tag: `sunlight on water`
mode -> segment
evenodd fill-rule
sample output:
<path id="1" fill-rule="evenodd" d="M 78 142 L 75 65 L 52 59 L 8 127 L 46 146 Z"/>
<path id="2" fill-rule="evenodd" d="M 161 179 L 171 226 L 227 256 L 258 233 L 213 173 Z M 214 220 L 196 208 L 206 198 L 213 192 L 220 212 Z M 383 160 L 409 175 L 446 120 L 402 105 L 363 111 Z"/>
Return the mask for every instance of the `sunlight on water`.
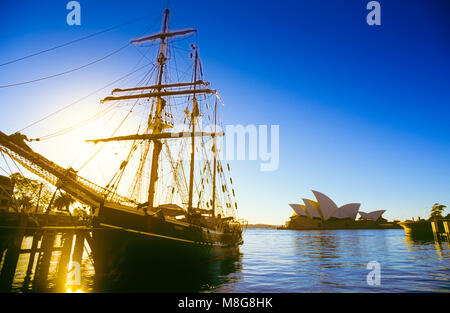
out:
<path id="1" fill-rule="evenodd" d="M 66 293 L 83 293 L 85 292 L 81 289 L 75 288 L 69 286 L 69 287 L 66 288 Z"/>

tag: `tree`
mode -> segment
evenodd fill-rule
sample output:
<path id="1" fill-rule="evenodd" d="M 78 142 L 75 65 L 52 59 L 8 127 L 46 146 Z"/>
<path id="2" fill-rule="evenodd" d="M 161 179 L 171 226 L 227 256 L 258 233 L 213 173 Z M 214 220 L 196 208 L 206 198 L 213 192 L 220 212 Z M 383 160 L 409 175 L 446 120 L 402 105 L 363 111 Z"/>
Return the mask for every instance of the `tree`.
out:
<path id="1" fill-rule="evenodd" d="M 56 209 L 62 211 L 64 207 L 68 207 L 73 204 L 76 200 L 70 195 L 66 193 L 60 193 L 60 195 L 54 199 L 54 205 Z"/>
<path id="2" fill-rule="evenodd" d="M 37 180 L 25 177 L 19 173 L 15 173 L 10 175 L 11 181 L 14 187 L 13 196 L 13 200 L 12 204 L 17 207 L 18 210 L 25 212 L 34 212 L 37 205 L 38 211 L 42 211 L 49 203 L 52 197 L 52 193 L 48 185 Z"/>
<path id="3" fill-rule="evenodd" d="M 432 207 L 430 217 L 429 219 L 431 220 L 434 219 L 441 219 L 443 218 L 442 214 L 444 210 L 447 207 L 444 205 L 442 205 L 438 203 L 435 203 Z"/>

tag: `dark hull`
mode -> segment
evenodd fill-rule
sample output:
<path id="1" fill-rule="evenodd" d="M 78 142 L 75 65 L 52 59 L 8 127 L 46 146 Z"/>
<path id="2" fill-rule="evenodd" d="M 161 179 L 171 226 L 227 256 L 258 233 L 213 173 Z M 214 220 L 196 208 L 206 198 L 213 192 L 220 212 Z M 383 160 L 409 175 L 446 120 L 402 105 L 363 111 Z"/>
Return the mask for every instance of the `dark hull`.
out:
<path id="1" fill-rule="evenodd" d="M 415 222 L 411 221 L 412 222 L 402 222 L 398 223 L 403 227 L 405 231 L 405 235 L 414 239 L 429 240 L 433 240 L 434 238 L 431 223 L 426 221 Z"/>
<path id="2" fill-rule="evenodd" d="M 93 254 L 96 274 L 96 285 L 98 290 L 107 291 L 140 291 L 142 284 L 148 284 L 146 290 L 155 291 L 184 291 L 179 289 L 183 280 L 192 280 L 194 273 L 196 277 L 203 276 L 214 263 L 238 256 L 239 246 L 242 242 L 239 234 L 228 234 L 188 223 L 179 222 L 168 218 L 136 214 L 108 208 L 102 208 L 92 235 Z M 179 282 L 174 285 L 171 281 L 171 277 Z"/>

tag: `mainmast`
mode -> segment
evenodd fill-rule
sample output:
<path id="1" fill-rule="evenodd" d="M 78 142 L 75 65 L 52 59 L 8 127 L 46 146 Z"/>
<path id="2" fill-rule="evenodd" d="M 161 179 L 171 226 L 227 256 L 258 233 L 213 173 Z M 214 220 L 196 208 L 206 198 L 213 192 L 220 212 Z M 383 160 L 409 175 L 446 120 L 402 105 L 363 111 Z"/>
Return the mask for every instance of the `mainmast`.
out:
<path id="1" fill-rule="evenodd" d="M 214 136 L 213 139 L 213 153 L 214 157 L 213 166 L 213 182 L 212 209 L 212 216 L 215 217 L 215 210 L 216 190 L 216 181 L 217 163 L 216 144 L 216 136 Z M 214 115 L 214 133 L 216 133 L 217 117 L 217 98 L 215 102 Z"/>
<path id="2" fill-rule="evenodd" d="M 160 140 L 156 140 L 152 142 L 154 146 L 153 148 L 149 189 L 148 194 L 148 202 L 147 211 L 151 211 L 154 206 L 154 198 L 156 182 L 158 179 L 158 170 L 159 156 L 162 148 L 162 144 Z M 156 109 L 154 123 L 155 124 L 151 125 L 152 121 L 152 111 L 149 115 L 148 122 L 149 128 L 153 128 L 153 134 L 159 134 L 161 131 L 162 122 L 161 115 L 163 109 L 165 105 L 165 102 L 160 95 L 156 100 L 157 104 Z M 159 65 L 157 82 L 158 86 L 162 84 L 162 79 L 164 70 L 164 66 L 167 60 L 166 55 L 167 45 L 166 38 L 162 36 L 160 43 L 160 47 L 158 56 L 157 60 Z M 170 14 L 168 8 L 164 12 L 162 31 L 160 32 L 166 33 L 168 29 L 169 15 Z M 160 91 L 162 90 L 159 87 L 155 90 Z"/>
<path id="3" fill-rule="evenodd" d="M 167 59 L 166 55 L 167 53 L 167 42 L 169 38 L 182 36 L 194 33 L 196 29 L 189 29 L 173 31 L 169 31 L 169 17 L 170 13 L 169 9 L 166 9 L 163 16 L 161 33 L 159 33 L 132 40 L 131 43 L 139 44 L 145 42 L 158 40 L 160 41 L 158 57 L 157 56 L 158 68 L 158 73 L 156 89 L 157 92 L 161 92 L 164 69 Z M 154 148 L 153 148 L 149 190 L 148 193 L 148 203 L 147 210 L 151 211 L 154 207 L 154 199 L 156 183 L 158 179 L 159 158 L 162 148 L 162 144 L 160 140 L 153 140 Z M 148 120 L 148 126 L 154 136 L 161 133 L 164 127 L 162 117 L 162 113 L 165 107 L 166 101 L 158 94 L 155 114 L 152 118 L 152 111 L 150 114 Z"/>
<path id="4" fill-rule="evenodd" d="M 192 132 L 191 139 L 191 150 L 190 171 L 189 192 L 188 209 L 188 213 L 192 213 L 193 189 L 194 174 L 195 154 L 195 129 L 196 119 L 199 114 L 199 110 L 195 92 L 196 90 L 196 85 L 194 85 L 193 90 L 194 91 L 193 96 L 193 107 L 191 115 Z M 193 82 L 197 81 L 198 57 L 198 50 L 195 45 L 191 45 L 194 53 L 193 58 L 194 56 L 194 73 Z"/>

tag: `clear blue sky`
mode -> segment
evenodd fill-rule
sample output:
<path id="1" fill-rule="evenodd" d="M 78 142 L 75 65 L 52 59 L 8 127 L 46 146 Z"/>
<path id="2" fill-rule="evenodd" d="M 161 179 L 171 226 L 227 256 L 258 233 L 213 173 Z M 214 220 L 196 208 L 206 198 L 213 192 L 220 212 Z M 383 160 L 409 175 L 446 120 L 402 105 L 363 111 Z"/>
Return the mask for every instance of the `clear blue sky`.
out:
<path id="1" fill-rule="evenodd" d="M 311 188 L 329 195 L 339 205 L 351 202 L 360 202 L 362 211 L 386 209 L 385 218 L 401 220 L 415 216 L 427 217 L 434 201 L 450 206 L 450 4 L 448 0 L 381 0 L 381 26 L 367 26 L 366 21 L 366 0 L 270 1 L 266 0 L 216 1 L 171 0 L 170 4 L 172 28 L 196 27 L 199 31 L 194 40 L 199 44 L 204 70 L 226 103 L 224 120 L 226 124 L 280 125 L 280 167 L 275 172 L 259 172 L 260 161 L 231 161 L 241 216 L 252 222 L 283 224 L 293 212 L 287 205 L 312 197 Z M 21 1 L 5 0 L 0 2 L 0 63 L 66 42 L 150 13 L 156 13 L 147 19 L 43 55 L 0 67 L 0 86 L 56 73 L 81 65 L 105 55 L 146 31 L 158 31 L 166 1 L 117 1 L 81 0 L 82 26 L 68 26 L 66 22 L 66 0 Z M 127 72 L 139 56 L 132 48 L 109 59 L 77 72 L 35 84 L 0 89 L 0 129 L 7 133 L 14 132 Z M 31 137 L 40 136 L 53 129 L 51 123 L 35 125 L 24 132 Z M 107 94 L 108 89 L 90 99 L 90 106 L 98 106 L 98 99 Z"/>

